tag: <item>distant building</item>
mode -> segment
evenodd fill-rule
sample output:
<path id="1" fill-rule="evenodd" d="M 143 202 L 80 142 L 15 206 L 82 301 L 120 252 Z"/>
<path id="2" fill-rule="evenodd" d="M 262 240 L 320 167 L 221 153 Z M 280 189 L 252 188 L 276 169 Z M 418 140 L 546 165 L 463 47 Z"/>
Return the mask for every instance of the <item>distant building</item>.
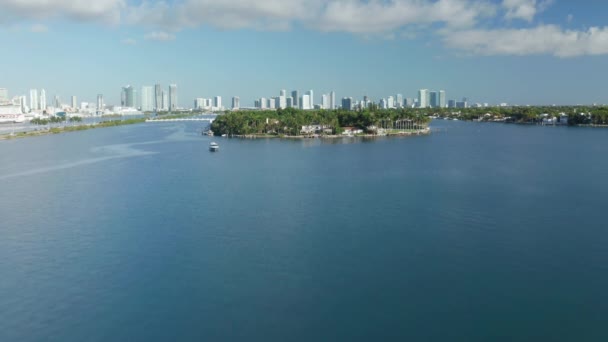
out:
<path id="1" fill-rule="evenodd" d="M 30 89 L 30 110 L 38 110 L 39 108 L 38 95 L 38 93 L 37 89 Z"/>
<path id="2" fill-rule="evenodd" d="M 170 84 L 169 87 L 169 98 L 168 107 L 170 111 L 175 111 L 178 107 L 178 102 L 177 85 L 175 84 Z"/>
<path id="3" fill-rule="evenodd" d="M 77 109 L 77 97 L 75 96 L 71 96 L 71 108 L 73 109 Z"/>
<path id="4" fill-rule="evenodd" d="M 438 107 L 441 108 L 445 108 L 446 106 L 446 93 L 444 90 L 440 90 L 438 94 Z"/>
<path id="5" fill-rule="evenodd" d="M 330 94 L 330 109 L 336 109 L 337 106 L 336 101 L 336 96 L 335 91 L 331 91 Z"/>
<path id="6" fill-rule="evenodd" d="M 232 99 L 232 109 L 239 109 L 240 107 L 240 98 L 238 96 L 234 96 Z"/>
<path id="7" fill-rule="evenodd" d="M 6 88 L 0 88 L 0 103 L 3 102 L 8 102 L 9 98 L 8 89 Z"/>
<path id="8" fill-rule="evenodd" d="M 418 92 L 418 107 L 421 108 L 427 108 L 429 105 L 429 90 L 427 89 L 420 89 Z"/>
<path id="9" fill-rule="evenodd" d="M 141 92 L 141 111 L 146 112 L 151 112 L 155 110 L 155 97 L 154 88 L 151 86 L 143 86 Z"/>
<path id="10" fill-rule="evenodd" d="M 214 107 L 218 109 L 221 109 L 222 107 L 222 97 L 220 96 L 215 96 L 213 106 Z"/>
<path id="11" fill-rule="evenodd" d="M 404 105 L 404 99 L 402 94 L 397 94 L 396 97 L 396 107 L 399 108 L 403 107 Z"/>
<path id="12" fill-rule="evenodd" d="M 342 99 L 342 109 L 347 110 L 353 110 L 353 98 L 351 97 L 345 97 L 343 98 Z"/>
<path id="13" fill-rule="evenodd" d="M 166 111 L 168 110 L 168 97 L 166 92 L 162 90 L 161 91 L 161 110 Z"/>
<path id="14" fill-rule="evenodd" d="M 379 103 L 379 107 L 382 109 L 386 109 L 388 108 L 388 104 L 386 99 L 382 98 L 383 99 L 380 99 Z"/>
<path id="15" fill-rule="evenodd" d="M 300 98 L 300 109 L 304 110 L 308 110 L 313 108 L 310 106 L 311 102 L 310 95 L 307 93 Z"/>
<path id="16" fill-rule="evenodd" d="M 288 108 L 294 108 L 294 103 L 292 102 L 294 102 L 292 97 L 287 97 L 286 102 L 287 109 Z"/>
<path id="17" fill-rule="evenodd" d="M 104 110 L 104 103 L 103 96 L 102 94 L 98 94 L 97 97 L 97 106 L 96 108 L 97 114 L 102 114 Z"/>
<path id="18" fill-rule="evenodd" d="M 297 90 L 293 90 L 295 91 L 292 91 L 293 105 L 293 107 L 298 108 L 300 107 L 299 96 L 299 92 Z"/>
<path id="19" fill-rule="evenodd" d="M 133 86 L 128 85 L 122 88 L 121 97 L 121 106 L 125 107 L 134 108 L 136 107 L 136 96 L 137 92 Z"/>
<path id="20" fill-rule="evenodd" d="M 41 89 L 38 109 L 45 111 L 47 108 L 47 101 L 45 89 Z"/>
<path id="21" fill-rule="evenodd" d="M 386 104 L 387 108 L 391 108 L 391 109 L 396 107 L 395 103 L 394 98 L 393 96 L 389 96 L 387 99 L 387 103 Z"/>
<path id="22" fill-rule="evenodd" d="M 163 108 L 162 91 L 161 86 L 160 84 L 156 84 L 155 87 L 154 106 L 155 111 L 156 110 L 160 110 Z"/>
<path id="23" fill-rule="evenodd" d="M 314 109 L 314 94 L 313 90 L 308 90 L 310 91 L 306 92 L 306 95 L 309 95 L 309 103 L 308 105 L 309 109 Z"/>
<path id="24" fill-rule="evenodd" d="M 449 100 L 448 103 L 448 108 L 456 108 L 456 101 L 454 100 Z"/>
<path id="25" fill-rule="evenodd" d="M 432 91 L 428 94 L 430 94 L 430 107 L 435 108 L 439 107 L 439 103 L 438 94 L 436 91 Z"/>
<path id="26" fill-rule="evenodd" d="M 330 101 L 330 95 L 328 94 L 324 94 L 322 95 L 321 108 L 324 109 L 329 109 L 331 108 Z"/>

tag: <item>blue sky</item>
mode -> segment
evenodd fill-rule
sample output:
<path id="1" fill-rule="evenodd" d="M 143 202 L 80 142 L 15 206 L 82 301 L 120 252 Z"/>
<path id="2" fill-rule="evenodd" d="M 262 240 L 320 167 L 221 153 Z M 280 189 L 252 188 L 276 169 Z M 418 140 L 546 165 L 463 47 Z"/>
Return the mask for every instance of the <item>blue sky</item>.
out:
<path id="1" fill-rule="evenodd" d="M 277 96 L 280 89 L 314 89 L 317 103 L 321 94 L 335 89 L 338 98 L 345 96 L 378 98 L 399 93 L 414 98 L 418 88 L 445 89 L 449 98 L 467 97 L 474 102 L 540 104 L 608 103 L 605 74 L 608 69 L 608 4 L 603 1 L 525 0 L 217 0 L 144 1 L 98 0 L 92 4 L 87 0 L 0 0 L 0 39 L 3 45 L 0 87 L 8 87 L 11 95 L 27 94 L 30 88 L 45 88 L 49 97 L 57 95 L 66 102 L 72 94 L 82 101 L 93 101 L 98 93 L 104 94 L 107 103 L 119 102 L 121 86 L 130 84 L 135 86 L 178 83 L 180 105 L 189 107 L 195 97 L 223 96 L 226 104 L 233 95 L 240 96 L 242 105 L 251 106 L 255 98 Z"/>

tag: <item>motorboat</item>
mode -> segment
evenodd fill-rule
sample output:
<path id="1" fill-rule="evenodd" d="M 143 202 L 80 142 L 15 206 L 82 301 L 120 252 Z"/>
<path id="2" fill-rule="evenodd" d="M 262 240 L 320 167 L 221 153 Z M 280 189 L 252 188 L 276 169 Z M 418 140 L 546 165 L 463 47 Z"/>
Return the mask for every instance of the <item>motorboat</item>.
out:
<path id="1" fill-rule="evenodd" d="M 213 142 L 211 142 L 209 146 L 209 150 L 212 152 L 215 152 L 219 150 L 219 145 L 217 143 Z"/>

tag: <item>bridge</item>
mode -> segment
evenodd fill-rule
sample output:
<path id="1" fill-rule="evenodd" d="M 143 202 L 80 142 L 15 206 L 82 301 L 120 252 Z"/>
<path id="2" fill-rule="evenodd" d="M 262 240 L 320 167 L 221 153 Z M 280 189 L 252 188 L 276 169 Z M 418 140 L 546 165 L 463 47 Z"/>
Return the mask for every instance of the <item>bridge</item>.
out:
<path id="1" fill-rule="evenodd" d="M 206 121 L 210 123 L 211 123 L 216 119 L 212 118 L 178 118 L 168 119 L 164 119 L 160 118 L 162 119 L 148 119 L 145 121 L 146 123 L 151 122 L 172 122 L 191 121 Z"/>

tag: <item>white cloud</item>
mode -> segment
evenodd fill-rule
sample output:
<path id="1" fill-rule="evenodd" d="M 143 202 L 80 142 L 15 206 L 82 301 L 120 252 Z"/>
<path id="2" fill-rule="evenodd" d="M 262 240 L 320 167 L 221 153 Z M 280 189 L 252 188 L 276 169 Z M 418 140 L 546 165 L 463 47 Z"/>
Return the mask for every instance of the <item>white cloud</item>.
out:
<path id="1" fill-rule="evenodd" d="M 529 55 L 551 55 L 563 58 L 587 55 L 601 55 L 608 54 L 608 27 L 592 27 L 586 31 L 564 30 L 554 25 L 540 25 L 534 28 L 520 29 L 504 29 L 488 30 L 474 29 L 459 31 L 443 31 L 444 43 L 448 47 L 469 53 L 481 55 L 514 55 L 518 56 Z"/>
<path id="2" fill-rule="evenodd" d="M 35 24 L 30 27 L 30 31 L 34 33 L 44 33 L 48 32 L 48 27 L 44 25 L 40 24 Z"/>
<path id="3" fill-rule="evenodd" d="M 122 44 L 129 45 L 136 45 L 137 43 L 138 42 L 134 39 L 130 38 L 126 38 L 121 41 Z"/>
<path id="4" fill-rule="evenodd" d="M 177 37 L 176 36 L 170 33 L 163 31 L 156 31 L 148 33 L 144 37 L 144 39 L 148 40 L 161 41 L 169 41 L 173 40 Z"/>
<path id="5" fill-rule="evenodd" d="M 505 18 L 509 20 L 518 19 L 526 21 L 531 22 L 537 14 L 542 12 L 546 10 L 553 2 L 553 0 L 503 0 L 502 6 L 506 11 Z"/>
<path id="6" fill-rule="evenodd" d="M 120 19 L 120 12 L 126 6 L 124 0 L 96 0 L 92 1 L 74 0 L 0 0 L 0 22 L 7 22 L 22 19 L 35 19 L 37 20 L 55 17 L 64 17 L 76 20 L 87 21 L 100 21 L 110 23 L 118 23 Z"/>

